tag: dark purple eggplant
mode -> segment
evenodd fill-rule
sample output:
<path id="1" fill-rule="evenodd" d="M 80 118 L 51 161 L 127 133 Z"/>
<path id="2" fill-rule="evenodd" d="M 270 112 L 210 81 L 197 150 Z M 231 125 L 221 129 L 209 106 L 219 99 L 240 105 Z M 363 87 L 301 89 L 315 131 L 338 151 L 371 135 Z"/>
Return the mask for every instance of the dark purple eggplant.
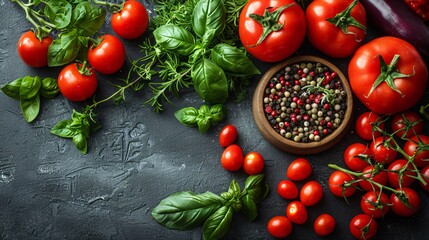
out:
<path id="1" fill-rule="evenodd" d="M 385 35 L 394 36 L 402 39 L 413 45 L 418 51 L 427 64 L 429 61 L 429 30 L 424 23 L 421 18 L 410 9 L 403 0 L 359 0 L 365 8 L 368 17 L 374 26 L 378 28 Z"/>

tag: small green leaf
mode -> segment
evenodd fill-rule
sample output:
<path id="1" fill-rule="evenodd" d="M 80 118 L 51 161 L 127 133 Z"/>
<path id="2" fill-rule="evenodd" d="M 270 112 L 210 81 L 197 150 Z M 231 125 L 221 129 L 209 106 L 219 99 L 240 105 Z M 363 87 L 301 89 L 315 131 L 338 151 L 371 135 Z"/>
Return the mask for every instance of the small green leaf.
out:
<path id="1" fill-rule="evenodd" d="M 66 27 L 70 24 L 72 13 L 72 8 L 71 4 L 64 0 L 57 0 L 53 1 L 49 0 L 50 1 L 47 0 L 43 1 L 45 4 L 44 13 L 50 20 L 58 29 L 62 29 Z"/>
<path id="2" fill-rule="evenodd" d="M 20 102 L 21 109 L 24 116 L 27 122 L 31 122 L 38 116 L 40 109 L 40 98 L 39 94 L 37 94 L 31 98 L 27 99 L 21 99 Z"/>
<path id="3" fill-rule="evenodd" d="M 226 109 L 223 104 L 217 104 L 210 107 L 210 113 L 212 116 L 214 123 L 217 123 L 223 120 L 226 116 L 227 112 L 226 113 L 227 109 Z"/>
<path id="4" fill-rule="evenodd" d="M 179 122 L 186 126 L 191 127 L 196 126 L 197 124 L 197 120 L 198 112 L 195 108 L 191 107 L 187 107 L 179 110 L 174 113 L 175 117 L 179 120 Z"/>
<path id="5" fill-rule="evenodd" d="M 76 28 L 68 32 L 61 33 L 58 38 L 53 41 L 49 47 L 48 52 L 48 66 L 52 67 L 55 66 L 61 66 L 65 64 L 69 63 L 75 59 L 79 54 L 82 43 L 79 41 Z"/>
<path id="6" fill-rule="evenodd" d="M 59 91 L 59 86 L 58 88 L 57 80 L 54 78 L 48 78 L 50 77 L 42 79 L 41 84 L 40 94 L 44 97 L 47 98 L 53 98 L 58 95 Z"/>
<path id="7" fill-rule="evenodd" d="M 19 93 L 20 95 L 20 99 L 31 99 L 38 93 L 41 86 L 41 82 L 40 78 L 36 76 L 36 77 L 25 76 L 22 80 L 20 87 Z"/>
<path id="8" fill-rule="evenodd" d="M 19 78 L 7 84 L 0 89 L 8 96 L 17 100 L 21 99 L 20 98 L 19 94 L 21 93 L 19 92 L 22 81 L 22 78 Z"/>
<path id="9" fill-rule="evenodd" d="M 246 194 L 241 200 L 242 204 L 242 208 L 241 210 L 244 215 L 251 221 L 255 220 L 257 216 L 257 206 L 254 200 L 251 195 Z"/>
<path id="10" fill-rule="evenodd" d="M 222 0 L 200 0 L 196 5 L 193 12 L 192 17 L 192 25 L 193 29 L 197 36 L 203 37 L 205 33 L 209 30 L 215 30 L 214 35 L 219 34 L 225 29 L 226 10 Z"/>
<path id="11" fill-rule="evenodd" d="M 73 136 L 77 134 L 77 133 L 76 129 L 74 129 L 70 128 L 70 126 L 71 120 L 63 120 L 59 122 L 50 130 L 51 133 L 60 137 L 67 138 L 73 138 Z"/>
<path id="12" fill-rule="evenodd" d="M 255 203 L 258 204 L 262 202 L 267 196 L 269 192 L 269 187 L 267 182 L 266 181 L 264 174 L 260 174 L 256 175 L 252 175 L 247 178 L 245 182 L 245 186 L 244 191 L 247 191 L 247 194 L 254 199 Z"/>
<path id="13" fill-rule="evenodd" d="M 78 36 L 84 36 L 88 37 L 93 35 L 98 32 L 98 31 L 104 22 L 106 17 L 106 9 L 98 7 L 89 3 L 85 1 L 80 3 L 73 9 L 72 18 L 72 24 L 78 28 Z M 86 47 L 88 45 L 83 42 Z"/>
<path id="14" fill-rule="evenodd" d="M 202 118 L 200 119 L 199 119 L 197 123 L 198 127 L 200 133 L 206 133 L 211 126 L 210 120 L 206 118 Z"/>
<path id="15" fill-rule="evenodd" d="M 207 219 L 203 226 L 203 239 L 206 240 L 217 240 L 222 238 L 229 230 L 230 229 L 233 218 L 233 211 L 232 207 L 228 206 L 222 206 Z"/>
<path id="16" fill-rule="evenodd" d="M 184 56 L 188 56 L 192 54 L 196 47 L 195 43 L 195 39 L 193 35 L 188 31 L 185 28 L 174 25 L 164 25 L 155 29 L 153 33 L 156 41 L 165 51 Z"/>
<path id="17" fill-rule="evenodd" d="M 213 48 L 211 52 L 211 60 L 224 70 L 228 75 L 237 76 L 245 76 L 256 75 L 261 73 L 257 67 L 253 63 L 246 55 L 245 53 L 241 51 L 237 48 L 228 44 L 220 43 Z"/>
<path id="18" fill-rule="evenodd" d="M 88 146 L 87 142 L 87 138 L 82 134 L 75 134 L 72 139 L 77 149 L 83 153 L 84 154 L 88 153 L 87 152 L 87 148 Z"/>

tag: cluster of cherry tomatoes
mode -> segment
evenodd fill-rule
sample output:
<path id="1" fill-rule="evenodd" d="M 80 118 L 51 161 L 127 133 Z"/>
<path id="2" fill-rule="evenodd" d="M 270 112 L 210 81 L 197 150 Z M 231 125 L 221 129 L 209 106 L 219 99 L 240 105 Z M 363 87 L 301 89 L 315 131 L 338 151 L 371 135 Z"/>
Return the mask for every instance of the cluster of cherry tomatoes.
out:
<path id="1" fill-rule="evenodd" d="M 221 129 L 219 137 L 219 141 L 220 145 L 224 148 L 220 161 L 222 166 L 225 170 L 232 171 L 237 171 L 243 169 L 246 174 L 251 175 L 256 175 L 262 173 L 265 165 L 265 161 L 262 155 L 256 151 L 252 151 L 244 155 L 242 148 L 238 144 L 234 144 L 238 136 L 237 128 L 233 125 L 229 124 Z"/>
<path id="2" fill-rule="evenodd" d="M 352 219 L 349 226 L 351 234 L 358 239 L 372 239 L 376 234 L 378 226 L 376 220 L 385 216 L 391 211 L 398 216 L 409 217 L 415 215 L 420 207 L 420 198 L 418 194 L 412 187 L 412 183 L 419 182 L 424 190 L 429 191 L 429 137 L 423 134 L 423 120 L 416 112 L 407 111 L 390 116 L 383 117 L 373 112 L 366 112 L 358 116 L 355 128 L 357 135 L 367 142 L 367 146 L 363 143 L 354 143 L 348 146 L 344 153 L 344 162 L 348 169 L 335 166 L 330 166 L 335 169 L 329 177 L 329 188 L 332 194 L 338 197 L 350 197 L 356 193 L 358 189 L 364 191 L 360 204 L 361 209 L 363 213 L 356 216 Z"/>
<path id="3" fill-rule="evenodd" d="M 271 218 L 267 225 L 268 232 L 274 237 L 279 238 L 284 238 L 290 235 L 293 228 L 293 224 L 303 224 L 307 222 L 308 218 L 308 213 L 307 208 L 316 205 L 323 197 L 323 188 L 317 181 L 311 180 L 304 183 L 299 191 L 295 182 L 299 181 L 303 181 L 309 178 L 312 173 L 312 167 L 306 158 L 296 158 L 288 167 L 286 173 L 287 179 L 281 180 L 277 186 L 277 193 L 283 198 L 291 201 L 286 208 L 285 215 L 278 215 Z M 314 222 L 314 230 L 317 235 L 324 236 L 331 234 L 334 230 L 336 225 L 336 221 L 331 215 L 324 213 L 317 217 Z"/>

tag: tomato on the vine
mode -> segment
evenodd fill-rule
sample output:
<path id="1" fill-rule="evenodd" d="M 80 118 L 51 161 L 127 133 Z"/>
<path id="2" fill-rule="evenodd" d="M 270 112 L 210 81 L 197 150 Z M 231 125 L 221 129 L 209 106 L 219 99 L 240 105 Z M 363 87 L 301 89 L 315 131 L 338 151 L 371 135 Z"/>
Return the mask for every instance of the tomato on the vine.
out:
<path id="1" fill-rule="evenodd" d="M 356 0 L 337 1 L 325 0 L 315 0 L 307 7 L 305 15 L 307 22 L 307 36 L 311 44 L 320 51 L 331 57 L 341 58 L 349 56 L 362 44 L 366 34 L 366 13 L 362 4 Z"/>
<path id="2" fill-rule="evenodd" d="M 307 221 L 308 217 L 308 213 L 306 208 L 304 204 L 303 204 L 299 201 L 294 201 L 290 203 L 289 203 L 286 210 L 286 215 L 289 219 L 292 222 L 296 224 L 303 224 Z"/>
<path id="3" fill-rule="evenodd" d="M 406 187 L 401 188 L 403 189 L 397 188 L 398 194 L 397 194 L 392 193 L 391 197 L 390 195 L 390 200 L 392 204 L 391 208 L 394 213 L 400 216 L 408 217 L 412 216 L 416 213 L 417 213 L 420 207 L 420 197 L 413 189 Z M 402 202 L 406 199 L 407 202 Z"/>
<path id="4" fill-rule="evenodd" d="M 242 149 L 239 145 L 235 144 L 233 144 L 224 149 L 224 150 L 221 157 L 221 164 L 223 168 L 229 171 L 236 171 L 240 169 L 242 167 L 243 163 L 244 157 Z"/>
<path id="5" fill-rule="evenodd" d="M 413 170 L 412 164 L 408 164 L 408 161 L 404 159 L 398 159 L 389 164 L 389 165 L 387 169 L 387 178 L 389 185 L 396 188 L 401 186 L 402 187 L 407 187 L 411 185 L 415 180 L 416 174 Z M 403 167 L 405 170 L 401 178 L 399 178 L 399 174 L 398 171 L 402 171 Z"/>
<path id="6" fill-rule="evenodd" d="M 414 163 L 419 167 L 423 167 L 429 164 L 429 136 L 423 135 L 419 135 L 413 137 L 407 141 L 404 145 L 403 149 L 406 154 L 410 156 L 414 156 Z"/>
<path id="7" fill-rule="evenodd" d="M 348 74 L 351 87 L 354 94 L 368 109 L 379 114 L 392 114 L 404 111 L 415 105 L 422 97 L 426 88 L 428 76 L 428 71 L 425 63 L 415 48 L 409 43 L 399 38 L 387 36 L 374 39 L 357 49 L 348 66 Z"/>
<path id="8" fill-rule="evenodd" d="M 349 174 L 339 170 L 334 170 L 331 174 L 328 181 L 329 188 L 331 192 L 334 196 L 341 197 L 349 197 L 353 195 L 356 191 L 356 188 L 358 184 L 356 182 L 352 182 L 355 178 Z"/>
<path id="9" fill-rule="evenodd" d="M 330 215 L 325 213 L 318 216 L 314 222 L 314 223 L 313 227 L 316 234 L 320 236 L 326 236 L 330 234 L 334 231 L 336 226 L 336 222 L 334 218 Z"/>
<path id="10" fill-rule="evenodd" d="M 374 182 L 378 183 L 382 185 L 386 185 L 387 183 L 387 173 L 378 165 L 370 165 L 365 168 L 364 168 L 362 172 L 362 176 L 363 178 L 372 180 Z M 380 188 L 374 184 L 371 183 L 367 180 L 363 180 L 358 182 L 359 187 L 366 191 L 372 191 L 377 190 Z"/>
<path id="11" fill-rule="evenodd" d="M 376 234 L 378 229 L 378 225 L 375 219 L 372 217 L 368 215 L 364 214 L 359 214 L 354 217 L 351 220 L 349 224 L 349 228 L 351 235 L 357 239 L 363 239 L 368 240 L 373 238 Z"/>
<path id="12" fill-rule="evenodd" d="M 379 218 L 383 217 L 389 212 L 391 203 L 390 202 L 389 198 L 385 193 L 377 191 L 370 190 L 363 196 L 362 197 L 360 204 L 361 210 L 366 214 L 373 217 L 374 218 Z"/>
<path id="13" fill-rule="evenodd" d="M 277 186 L 277 193 L 282 197 L 286 199 L 293 199 L 298 197 L 298 189 L 295 183 L 289 180 L 283 180 L 279 182 Z"/>
<path id="14" fill-rule="evenodd" d="M 138 1 L 134 0 L 127 0 L 124 4 L 123 8 L 120 11 L 113 14 L 111 20 L 111 24 L 114 31 L 117 35 L 125 39 L 134 39 L 140 37 L 147 29 L 149 25 L 149 16 L 147 10 L 143 4 Z"/>
<path id="15" fill-rule="evenodd" d="M 381 136 L 381 132 L 374 129 L 373 126 L 377 126 L 379 129 L 383 130 L 385 129 L 384 122 L 383 123 L 381 116 L 376 113 L 369 111 L 365 112 L 358 116 L 358 117 L 355 124 L 355 130 L 358 136 L 364 140 L 370 141 L 377 137 Z"/>
<path id="16" fill-rule="evenodd" d="M 423 133 L 423 120 L 417 113 L 410 111 L 405 111 L 407 112 L 398 113 L 393 116 L 392 121 L 391 127 L 393 131 L 398 137 L 403 138 L 408 138 L 408 139 L 412 137 L 420 134 Z"/>
<path id="17" fill-rule="evenodd" d="M 18 42 L 18 53 L 23 62 L 28 65 L 32 67 L 43 67 L 48 65 L 48 49 L 53 40 L 54 39 L 50 36 L 43 37 L 41 41 L 38 39 L 33 31 L 28 31 L 22 34 Z"/>
<path id="18" fill-rule="evenodd" d="M 272 218 L 268 221 L 267 227 L 268 231 L 273 237 L 280 238 L 284 238 L 290 235 L 292 231 L 293 227 L 291 221 L 285 216 L 276 216 Z"/>
<path id="19" fill-rule="evenodd" d="M 353 143 L 347 147 L 343 155 L 343 158 L 345 163 L 350 170 L 359 172 L 362 171 L 367 165 L 368 167 L 369 155 L 369 151 L 367 146 L 361 143 Z"/>
<path id="20" fill-rule="evenodd" d="M 263 157 L 260 153 L 254 151 L 248 153 L 244 156 L 243 165 L 243 170 L 249 175 L 254 175 L 262 173 L 262 172 L 264 168 L 265 161 Z"/>
<path id="21" fill-rule="evenodd" d="M 219 142 L 222 147 L 226 147 L 232 144 L 236 139 L 238 135 L 238 133 L 237 129 L 234 125 L 228 124 L 230 125 L 227 125 L 221 129 L 219 137 Z"/>
<path id="22" fill-rule="evenodd" d="M 287 170 L 286 174 L 288 178 L 294 181 L 299 181 L 303 180 L 307 178 L 311 175 L 312 171 L 312 169 L 311 165 L 307 159 L 303 158 L 298 158 L 294 160 L 293 160 L 288 167 Z"/>
<path id="23" fill-rule="evenodd" d="M 372 157 L 376 162 L 383 164 L 388 164 L 395 160 L 397 155 L 397 151 L 393 148 L 392 143 L 389 138 L 382 136 L 381 136 L 375 139 L 371 142 L 369 150 Z"/>
<path id="24" fill-rule="evenodd" d="M 276 62 L 284 59 L 292 55 L 301 45 L 304 39 L 306 31 L 306 24 L 304 12 L 300 6 L 293 0 L 281 0 L 275 1 L 255 0 L 251 0 L 246 3 L 241 12 L 239 19 L 239 37 L 245 49 L 256 58 L 265 62 Z"/>
<path id="25" fill-rule="evenodd" d="M 72 63 L 63 68 L 58 77 L 58 86 L 60 91 L 64 97 L 72 101 L 82 101 L 87 99 L 93 95 L 97 89 L 98 83 L 94 70 L 90 69 L 84 64 Z"/>
<path id="26" fill-rule="evenodd" d="M 308 206 L 312 206 L 316 204 L 322 199 L 323 195 L 323 189 L 321 185 L 317 182 L 312 180 L 305 183 L 302 187 L 300 191 L 300 200 L 303 205 Z"/>
<path id="27" fill-rule="evenodd" d="M 121 68 L 125 61 L 126 56 L 125 52 L 125 48 L 122 42 L 116 37 L 112 35 L 107 34 L 100 37 L 97 43 L 93 44 L 88 50 L 88 60 L 90 65 L 98 72 L 105 74 L 111 74 L 117 72 Z"/>

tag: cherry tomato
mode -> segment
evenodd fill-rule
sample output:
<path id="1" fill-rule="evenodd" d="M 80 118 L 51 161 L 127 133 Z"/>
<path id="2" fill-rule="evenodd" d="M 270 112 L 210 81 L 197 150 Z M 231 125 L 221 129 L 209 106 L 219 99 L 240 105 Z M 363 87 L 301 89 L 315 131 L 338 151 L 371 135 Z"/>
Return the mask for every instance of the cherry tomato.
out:
<path id="1" fill-rule="evenodd" d="M 423 119 L 416 113 L 411 111 L 407 111 L 407 112 L 398 113 L 393 116 L 392 121 L 391 127 L 392 129 L 398 137 L 402 138 L 406 138 L 408 139 L 416 135 L 422 134 L 423 132 Z"/>
<path id="2" fill-rule="evenodd" d="M 377 165 L 376 166 L 370 165 L 365 168 L 362 172 L 363 173 L 362 177 L 366 179 L 370 179 L 373 181 L 382 185 L 386 185 L 387 183 L 387 174 L 382 168 Z M 374 185 L 368 181 L 367 180 L 363 180 L 358 182 L 359 185 L 363 190 L 368 191 L 372 191 L 377 190 L 380 188 L 378 186 Z"/>
<path id="3" fill-rule="evenodd" d="M 48 49 L 53 40 L 53 38 L 49 35 L 45 37 L 40 41 L 36 36 L 33 31 L 28 31 L 23 34 L 18 41 L 18 53 L 23 62 L 28 65 L 32 67 L 43 67 L 48 65 Z"/>
<path id="4" fill-rule="evenodd" d="M 354 177 L 346 173 L 338 170 L 334 170 L 331 174 L 328 181 L 329 188 L 331 192 L 334 196 L 341 197 L 349 197 L 353 195 L 356 191 L 357 184 L 356 182 L 352 183 L 353 184 L 349 183 L 354 180 Z M 345 184 L 351 184 L 350 186 L 345 186 Z"/>
<path id="5" fill-rule="evenodd" d="M 380 136 L 375 139 L 371 142 L 369 150 L 372 157 L 376 162 L 383 164 L 387 164 L 391 163 L 395 159 L 397 155 L 397 151 L 392 147 L 392 143 L 389 142 L 387 137 Z"/>
<path id="6" fill-rule="evenodd" d="M 314 181 L 309 181 L 303 185 L 300 191 L 300 200 L 303 205 L 308 206 L 312 206 L 316 204 L 322 199 L 323 195 L 323 189 L 321 185 L 318 182 Z"/>
<path id="7" fill-rule="evenodd" d="M 256 175 L 262 173 L 262 172 L 264 168 L 264 161 L 265 163 L 263 156 L 257 152 L 249 152 L 251 153 L 247 153 L 244 157 L 243 166 L 243 170 L 249 175 Z"/>
<path id="8" fill-rule="evenodd" d="M 350 234 L 357 239 L 361 239 L 368 240 L 373 238 L 376 234 L 378 229 L 378 225 L 375 219 L 365 214 L 359 214 L 352 218 L 349 225 Z"/>
<path id="9" fill-rule="evenodd" d="M 379 114 L 392 114 L 405 111 L 418 103 L 425 91 L 428 79 L 428 71 L 425 63 L 413 45 L 399 38 L 387 36 L 383 36 L 372 40 L 358 48 L 349 63 L 348 70 L 349 81 L 354 94 L 368 109 Z M 376 80 L 380 76 L 382 81 L 381 83 Z M 380 73 L 382 68 L 384 73 Z M 382 63 L 380 59 L 383 59 Z"/>
<path id="10" fill-rule="evenodd" d="M 219 137 L 219 141 L 221 146 L 224 147 L 226 147 L 230 145 L 236 140 L 238 136 L 238 132 L 235 126 L 230 124 L 231 125 L 227 125 L 221 129 Z"/>
<path id="11" fill-rule="evenodd" d="M 419 167 L 423 167 L 429 164 L 429 136 L 423 135 L 419 135 L 413 137 L 406 142 L 403 148 L 403 149 L 407 155 L 411 156 L 415 155 L 414 158 L 414 163 Z"/>
<path id="12" fill-rule="evenodd" d="M 290 235 L 292 231 L 293 227 L 291 222 L 287 217 L 283 216 L 276 216 L 272 218 L 271 218 L 267 225 L 268 232 L 274 237 L 279 238 L 284 238 Z"/>
<path id="13" fill-rule="evenodd" d="M 294 202 L 289 203 L 286 210 L 286 215 L 291 222 L 297 224 L 303 224 L 307 221 L 308 217 L 308 213 L 306 208 L 301 202 L 297 201 L 292 201 Z"/>
<path id="14" fill-rule="evenodd" d="M 280 196 L 286 199 L 293 199 L 298 197 L 298 189 L 294 182 L 293 182 L 289 180 L 283 180 L 279 182 L 277 186 L 277 191 Z"/>
<path id="15" fill-rule="evenodd" d="M 288 166 L 286 174 L 289 179 L 295 181 L 299 181 L 303 180 L 307 178 L 311 175 L 312 171 L 312 168 L 310 164 L 307 159 L 303 158 L 297 158 Z"/>
<path id="16" fill-rule="evenodd" d="M 72 63 L 63 68 L 58 77 L 58 86 L 60 91 L 64 97 L 71 101 L 82 101 L 87 99 L 92 96 L 95 92 L 98 84 L 96 76 L 94 71 L 86 66 L 82 66 L 81 64 Z"/>
<path id="17" fill-rule="evenodd" d="M 330 234 L 334 231 L 336 226 L 336 222 L 334 218 L 330 215 L 325 213 L 326 214 L 322 214 L 317 217 L 314 223 L 314 230 L 317 235 L 322 236 L 326 236 Z"/>
<path id="18" fill-rule="evenodd" d="M 352 55 L 357 48 L 362 44 L 366 34 L 366 13 L 364 8 L 361 3 L 350 0 L 342 1 L 320 0 L 315 0 L 306 8 L 307 32 L 307 36 L 311 44 L 320 51 L 331 57 L 342 58 Z M 341 18 L 353 18 L 355 25 L 350 24 L 346 21 L 340 21 Z M 333 22 L 328 22 L 331 18 Z"/>
<path id="19" fill-rule="evenodd" d="M 91 46 L 88 50 L 88 60 L 91 66 L 97 71 L 104 74 L 111 74 L 118 71 L 121 68 L 125 61 L 125 48 L 122 42 L 116 37 L 112 35 L 107 35 L 100 36 L 100 41 L 98 45 Z"/>
<path id="20" fill-rule="evenodd" d="M 363 170 L 367 165 L 368 167 L 369 155 L 369 151 L 367 146 L 361 143 L 353 143 L 347 147 L 343 155 L 344 161 L 347 166 L 350 170 L 359 172 Z"/>
<path id="21" fill-rule="evenodd" d="M 132 0 L 127 0 L 123 7 L 120 11 L 113 14 L 111 20 L 111 24 L 113 29 L 117 35 L 125 39 L 134 39 L 140 37 L 147 29 L 149 25 L 149 16 L 147 10 L 143 4 L 138 1 Z"/>
<path id="22" fill-rule="evenodd" d="M 229 171 L 236 171 L 240 169 L 242 167 L 244 158 L 243 152 L 240 146 L 236 144 L 233 144 L 225 148 L 221 157 L 221 163 L 224 169 L 225 169 Z"/>
<path id="23" fill-rule="evenodd" d="M 384 123 L 381 118 L 378 114 L 368 111 L 370 112 L 365 112 L 360 115 L 359 116 L 356 121 L 355 126 L 355 130 L 358 136 L 364 140 L 369 141 L 381 135 L 381 131 L 375 131 L 372 126 L 376 126 L 382 130 L 386 129 L 385 128 Z"/>
<path id="24" fill-rule="evenodd" d="M 301 7 L 292 0 L 264 1 L 266 0 L 251 0 L 246 3 L 241 12 L 239 19 L 239 36 L 242 43 L 246 50 L 257 59 L 266 62 L 276 62 L 284 59 L 292 55 L 301 45 L 304 39 L 306 31 L 306 24 L 304 12 Z M 263 18 L 264 14 L 268 14 L 271 21 L 261 20 L 271 24 L 263 24 L 268 26 L 263 27 L 259 20 Z M 274 31 L 261 38 L 265 29 L 275 28 L 279 31 Z M 280 11 L 278 19 L 274 18 L 276 11 Z M 277 10 L 285 6 L 289 6 L 284 9 Z"/>
<path id="25" fill-rule="evenodd" d="M 391 203 L 390 202 L 389 198 L 385 193 L 371 190 L 367 192 L 364 196 L 362 196 L 360 204 L 361 208 L 361 209 L 364 213 L 377 219 L 383 217 L 389 212 Z"/>
<path id="26" fill-rule="evenodd" d="M 411 185 L 415 180 L 416 174 L 417 173 L 413 171 L 413 168 L 411 164 L 407 165 L 407 161 L 403 159 L 398 159 L 389 164 L 387 171 L 387 177 L 389 185 L 396 188 L 401 186 L 403 187 L 407 187 Z M 401 185 L 399 182 L 399 176 L 398 171 L 405 167 L 406 165 L 406 169 L 403 175 L 402 174 Z"/>
<path id="27" fill-rule="evenodd" d="M 420 207 L 420 198 L 418 194 L 412 189 L 407 187 L 403 187 L 402 189 L 395 189 L 401 193 L 398 194 L 403 196 L 401 197 L 396 196 L 398 195 L 393 194 L 390 196 L 390 200 L 392 204 L 391 208 L 394 213 L 400 216 L 407 217 L 413 216 L 416 212 L 417 213 Z M 403 204 L 405 203 L 401 201 L 401 198 L 404 198 L 408 200 L 408 204 Z"/>
<path id="28" fill-rule="evenodd" d="M 419 181 L 420 186 L 426 191 L 429 191 L 429 165 L 426 165 L 420 172 L 426 184 L 423 184 L 423 183 Z"/>

